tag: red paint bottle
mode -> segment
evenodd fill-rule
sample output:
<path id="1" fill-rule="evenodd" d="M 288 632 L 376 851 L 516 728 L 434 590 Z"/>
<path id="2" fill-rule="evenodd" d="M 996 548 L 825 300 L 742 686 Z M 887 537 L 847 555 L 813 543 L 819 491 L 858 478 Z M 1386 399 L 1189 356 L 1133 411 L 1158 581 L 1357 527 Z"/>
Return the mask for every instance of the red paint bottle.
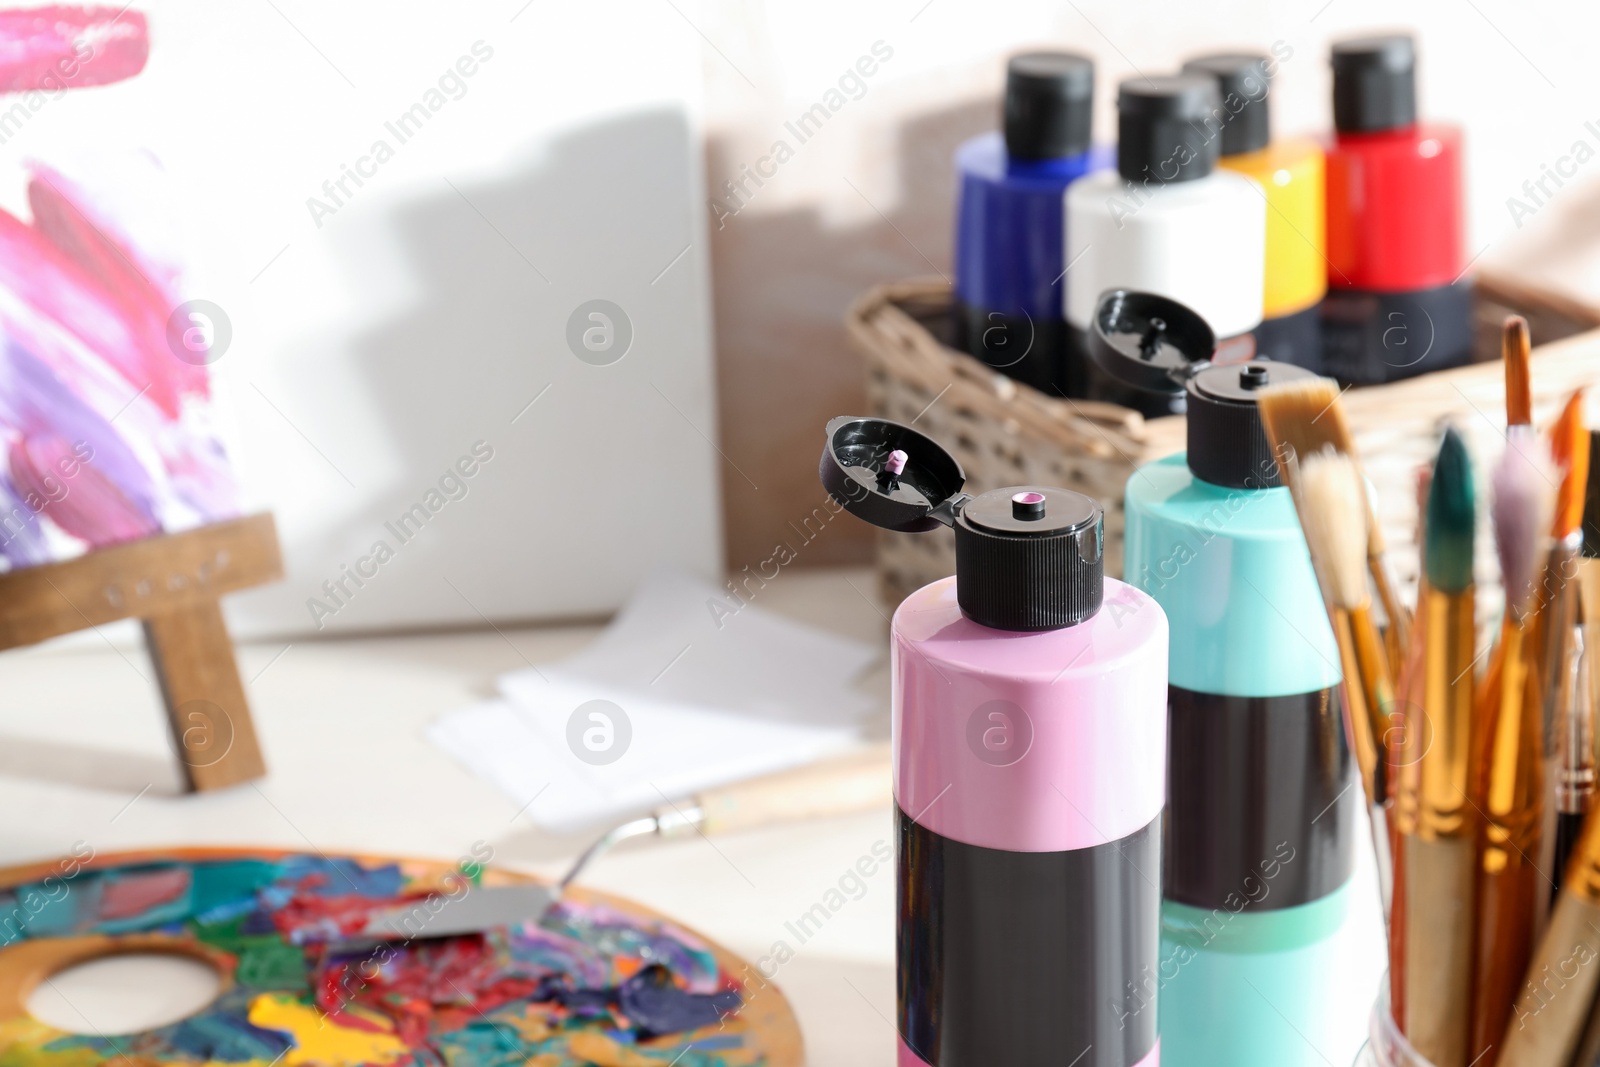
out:
<path id="1" fill-rule="evenodd" d="M 1326 159 L 1326 231 L 1329 291 L 1322 312 L 1324 371 L 1342 381 L 1358 384 L 1382 383 L 1468 362 L 1472 342 L 1470 283 L 1459 279 L 1466 266 L 1463 229 L 1462 132 L 1455 126 L 1418 121 L 1415 85 L 1415 46 L 1411 36 L 1397 35 L 1337 42 L 1332 49 L 1335 137 Z"/>

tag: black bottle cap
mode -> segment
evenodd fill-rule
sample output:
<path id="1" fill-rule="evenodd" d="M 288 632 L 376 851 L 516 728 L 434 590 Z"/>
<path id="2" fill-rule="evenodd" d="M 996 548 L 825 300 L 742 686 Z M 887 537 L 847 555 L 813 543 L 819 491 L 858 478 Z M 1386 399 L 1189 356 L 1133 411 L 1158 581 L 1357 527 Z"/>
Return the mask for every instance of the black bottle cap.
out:
<path id="1" fill-rule="evenodd" d="M 1124 179 L 1133 182 L 1151 181 L 1159 184 L 1203 178 L 1212 172 L 1219 156 L 1221 119 L 1218 86 L 1214 77 L 1187 74 L 1149 78 L 1138 77 L 1126 79 L 1118 87 L 1118 171 Z"/>
<path id="2" fill-rule="evenodd" d="M 1187 462 L 1195 476 L 1211 484 L 1229 488 L 1261 489 L 1282 486 L 1281 472 L 1265 433 L 1256 398 L 1259 389 L 1287 381 L 1317 377 L 1311 371 L 1289 364 L 1259 359 L 1245 363 L 1211 364 L 1197 371 L 1188 381 Z"/>
<path id="3" fill-rule="evenodd" d="M 1282 485 L 1281 476 L 1265 434 L 1255 397 L 1259 388 L 1293 379 L 1315 377 L 1309 370 L 1260 358 L 1248 362 L 1212 363 L 1216 345 L 1212 331 L 1200 316 L 1180 302 L 1153 294 L 1113 289 L 1100 297 L 1092 323 L 1088 345 L 1091 356 L 1104 371 L 1131 385 L 1156 393 L 1187 393 L 1187 464 L 1196 476 L 1215 485 L 1233 488 L 1268 488 Z"/>
<path id="4" fill-rule="evenodd" d="M 1193 58 L 1184 64 L 1182 73 L 1214 77 L 1218 83 L 1223 119 L 1220 153 L 1223 157 L 1257 151 L 1266 147 L 1270 141 L 1269 118 L 1270 61 L 1267 56 L 1247 54 L 1217 54 Z"/>
<path id="5" fill-rule="evenodd" d="M 828 492 L 843 508 L 875 525 L 896 531 L 921 532 L 947 524 L 955 529 L 957 597 L 963 615 L 981 625 L 1010 631 L 1038 631 L 1065 628 L 1094 616 L 1102 603 L 1104 515 L 1100 505 L 1085 495 L 1054 487 L 1012 486 L 972 497 L 960 491 L 965 478 L 958 462 L 933 440 L 891 420 L 843 416 L 829 421 L 818 474 Z"/>
<path id="6" fill-rule="evenodd" d="M 1337 131 L 1352 133 L 1375 132 L 1413 125 L 1417 117 L 1415 86 L 1415 48 L 1413 39 L 1407 35 L 1388 35 L 1335 42 L 1332 46 L 1334 120 Z"/>
<path id="7" fill-rule="evenodd" d="M 1582 524 L 1583 532 L 1582 555 L 1589 558 L 1600 558 L 1600 430 L 1593 430 L 1590 434 L 1591 455 Z"/>
<path id="8" fill-rule="evenodd" d="M 1045 160 L 1080 154 L 1090 148 L 1094 76 L 1094 62 L 1086 56 L 1062 52 L 1038 52 L 1017 55 L 1009 59 L 1003 111 L 1004 135 L 1008 155 L 1019 160 Z"/>

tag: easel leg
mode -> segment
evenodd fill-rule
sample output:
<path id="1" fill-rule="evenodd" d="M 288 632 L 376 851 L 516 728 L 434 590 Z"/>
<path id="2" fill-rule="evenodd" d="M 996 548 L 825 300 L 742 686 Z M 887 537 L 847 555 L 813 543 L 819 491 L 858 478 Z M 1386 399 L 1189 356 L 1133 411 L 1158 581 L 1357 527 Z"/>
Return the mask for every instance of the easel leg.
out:
<path id="1" fill-rule="evenodd" d="M 264 776 L 266 772 L 231 644 L 218 603 L 213 602 L 144 619 L 146 642 L 158 676 L 174 742 L 189 788 L 195 792 L 224 788 Z"/>

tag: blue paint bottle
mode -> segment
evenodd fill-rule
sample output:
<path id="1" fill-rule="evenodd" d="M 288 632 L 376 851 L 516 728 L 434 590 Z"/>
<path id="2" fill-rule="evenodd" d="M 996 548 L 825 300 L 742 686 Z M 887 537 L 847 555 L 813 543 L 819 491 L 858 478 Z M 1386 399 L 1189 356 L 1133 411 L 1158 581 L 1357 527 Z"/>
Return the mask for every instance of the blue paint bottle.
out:
<path id="1" fill-rule="evenodd" d="M 962 143 L 954 158 L 961 182 L 955 239 L 956 274 L 951 326 L 955 345 L 1011 377 L 1051 395 L 1084 396 L 1083 368 L 1068 368 L 1063 310 L 1063 193 L 1070 181 L 1110 164 L 1110 150 L 1090 146 L 1094 77 L 1093 61 L 1077 54 L 1040 52 L 1015 56 L 1008 62 L 1003 128 Z"/>
<path id="2" fill-rule="evenodd" d="M 1164 843 L 1161 963 L 1154 979 L 1166 1067 L 1315 1067 L 1351 1061 L 1363 1035 L 1360 1013 L 1341 1019 L 1336 984 L 1348 944 L 1353 846 L 1361 806 L 1341 717 L 1339 657 L 1299 522 L 1264 433 L 1253 393 L 1268 385 L 1311 375 L 1302 368 L 1279 362 L 1210 363 L 1216 341 L 1204 320 L 1180 303 L 1147 294 L 1113 290 L 1097 306 L 1088 344 L 1095 363 L 1133 387 L 1187 394 L 1188 451 L 1139 467 L 1126 486 L 1125 580 L 1157 600 L 1170 619 L 1168 780 Z"/>

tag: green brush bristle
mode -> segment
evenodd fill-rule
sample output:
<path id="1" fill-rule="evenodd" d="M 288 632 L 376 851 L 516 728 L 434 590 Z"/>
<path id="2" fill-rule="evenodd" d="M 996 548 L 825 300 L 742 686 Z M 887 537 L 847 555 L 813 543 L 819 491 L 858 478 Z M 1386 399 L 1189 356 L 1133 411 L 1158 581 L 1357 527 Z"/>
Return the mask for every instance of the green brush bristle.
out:
<path id="1" fill-rule="evenodd" d="M 1446 593 L 1459 593 L 1472 584 L 1476 517 L 1475 489 L 1470 459 L 1460 435 L 1453 429 L 1447 428 L 1435 464 L 1429 493 L 1423 557 L 1427 578 L 1433 588 Z"/>

